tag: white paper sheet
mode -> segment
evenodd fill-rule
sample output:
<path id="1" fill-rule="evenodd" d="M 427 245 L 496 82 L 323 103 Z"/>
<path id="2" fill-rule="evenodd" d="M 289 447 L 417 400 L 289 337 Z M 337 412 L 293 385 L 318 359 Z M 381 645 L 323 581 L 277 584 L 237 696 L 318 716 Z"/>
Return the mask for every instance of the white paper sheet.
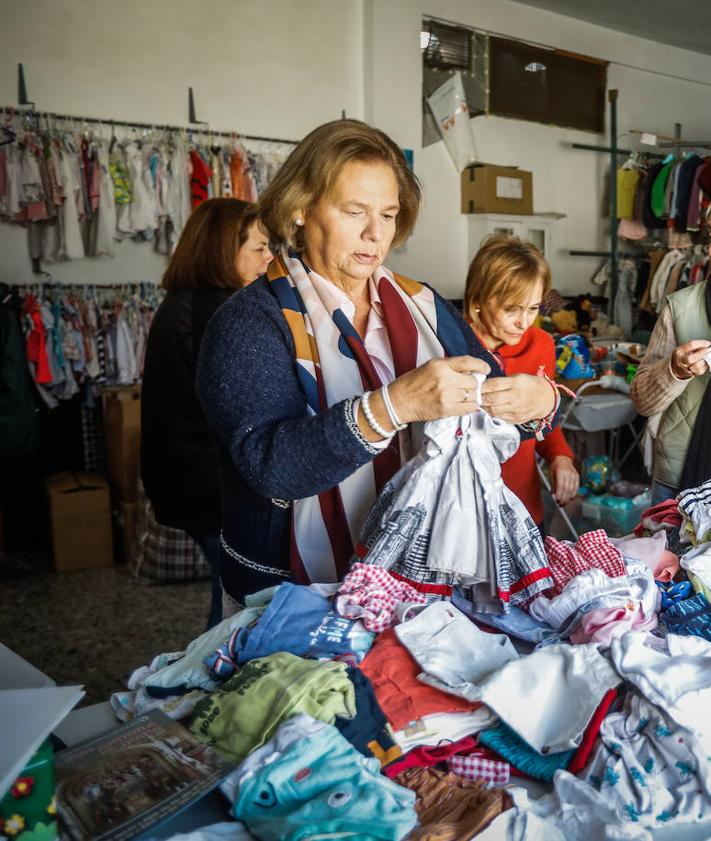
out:
<path id="1" fill-rule="evenodd" d="M 81 686 L 16 689 L 0 691 L 0 800 L 37 749 L 57 725 L 85 694 Z"/>

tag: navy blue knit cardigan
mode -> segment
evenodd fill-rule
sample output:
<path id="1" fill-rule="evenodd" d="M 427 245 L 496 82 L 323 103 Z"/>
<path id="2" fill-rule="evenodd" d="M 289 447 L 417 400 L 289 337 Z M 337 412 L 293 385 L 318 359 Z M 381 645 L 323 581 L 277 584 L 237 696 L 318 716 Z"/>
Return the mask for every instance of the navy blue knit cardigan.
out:
<path id="1" fill-rule="evenodd" d="M 206 327 L 198 364 L 197 393 L 205 414 L 221 445 L 221 494 L 223 509 L 223 535 L 230 554 L 223 553 L 222 578 L 226 591 L 240 602 L 245 594 L 288 578 L 291 513 L 291 501 L 310 496 L 336 485 L 377 454 L 353 423 L 352 400 L 343 401 L 309 418 L 306 399 L 297 378 L 293 337 L 267 279 L 262 278 L 229 298 L 217 311 Z M 501 370 L 454 307 L 440 298 L 461 327 L 462 343 L 457 352 L 483 359 L 492 367 L 492 376 L 502 376 Z M 532 434 L 522 430 L 522 438 Z"/>

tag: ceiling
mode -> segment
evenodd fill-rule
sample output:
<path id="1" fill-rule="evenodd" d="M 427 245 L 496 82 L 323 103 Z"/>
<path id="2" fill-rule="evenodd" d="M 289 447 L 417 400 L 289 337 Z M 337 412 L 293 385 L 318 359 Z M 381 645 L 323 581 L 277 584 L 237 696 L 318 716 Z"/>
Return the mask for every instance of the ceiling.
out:
<path id="1" fill-rule="evenodd" d="M 657 42 L 711 55 L 711 2 L 707 0 L 593 0 L 516 0 L 521 3 Z"/>

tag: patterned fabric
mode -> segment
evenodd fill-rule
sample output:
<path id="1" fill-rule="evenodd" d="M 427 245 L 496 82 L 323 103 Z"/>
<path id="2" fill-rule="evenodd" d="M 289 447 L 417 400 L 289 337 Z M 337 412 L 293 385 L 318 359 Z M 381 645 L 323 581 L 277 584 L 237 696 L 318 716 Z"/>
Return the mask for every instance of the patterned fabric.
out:
<path id="1" fill-rule="evenodd" d="M 660 619 L 666 626 L 669 633 L 699 636 L 711 642 L 711 607 L 703 594 L 699 593 L 690 598 L 672 603 L 661 615 Z"/>
<path id="2" fill-rule="evenodd" d="M 565 300 L 557 289 L 552 288 L 544 297 L 542 303 L 541 308 L 545 313 L 549 314 L 564 308 L 565 304 Z"/>
<path id="3" fill-rule="evenodd" d="M 510 604 L 520 604 L 553 586 L 539 530 L 521 502 L 502 482 L 500 465 L 517 449 L 520 438 L 516 427 L 480 411 L 465 416 L 444 418 L 424 424 L 424 441 L 418 455 L 404 466 L 385 487 L 364 523 L 357 554 L 362 561 L 387 568 L 393 576 L 409 581 L 418 591 L 435 596 L 450 596 L 453 584 L 463 583 L 462 592 L 478 609 L 507 612 Z"/>
<path id="4" fill-rule="evenodd" d="M 664 583 L 657 581 L 656 585 L 660 591 L 661 595 L 661 606 L 663 611 L 667 611 L 675 602 L 679 602 L 690 598 L 693 592 L 692 582 L 688 580 L 683 581 Z"/>
<path id="5" fill-rule="evenodd" d="M 293 337 L 296 351 L 296 369 L 311 414 L 381 386 L 381 381 L 354 327 L 334 301 L 320 297 L 310 279 L 310 271 L 296 255 L 283 248 L 269 267 L 267 276 Z M 336 581 L 345 574 L 362 521 L 362 515 L 374 502 L 379 491 L 401 465 L 396 436 L 373 461 L 359 468 L 336 487 L 312 497 L 296 500 L 294 505 L 291 558 L 292 568 L 299 581 Z M 467 353 L 466 340 L 453 316 L 440 305 L 431 289 L 415 281 L 396 275 L 381 265 L 374 273 L 392 351 L 396 377 L 433 358 Z"/>
<path id="6" fill-rule="evenodd" d="M 94 401 L 93 406 L 82 405 L 81 415 L 84 470 L 88 472 L 93 472 L 103 473 L 106 468 L 106 458 L 103 425 L 99 401 Z"/>
<path id="7" fill-rule="evenodd" d="M 467 779 L 473 780 L 477 779 L 486 781 L 498 786 L 509 784 L 511 767 L 509 763 L 505 761 L 491 759 L 476 753 L 472 753 L 466 756 L 456 755 L 449 758 L 448 763 L 449 770 Z"/>
<path id="8" fill-rule="evenodd" d="M 236 666 L 237 656 L 236 652 L 239 639 L 239 633 L 240 629 L 235 629 L 225 641 L 221 643 L 214 653 L 205 658 L 205 663 L 210 673 L 216 678 L 224 681 L 231 677 L 234 673 Z"/>
<path id="9" fill-rule="evenodd" d="M 671 371 L 671 355 L 678 344 L 674 329 L 671 308 L 665 307 L 656 323 L 651 335 L 646 353 L 631 384 L 631 395 L 638 412 L 648 417 L 663 412 L 682 394 L 688 384 L 688 380 L 678 380 Z"/>
<path id="10" fill-rule="evenodd" d="M 625 823 L 633 822 L 646 827 L 656 827 L 675 823 L 700 821 L 709 815 L 710 803 L 707 752 L 699 740 L 672 720 L 663 710 L 638 695 L 631 693 L 627 695 L 624 712 L 610 714 L 605 718 L 600 731 L 601 744 L 585 775 L 585 779 L 600 792 Z"/>
<path id="11" fill-rule="evenodd" d="M 135 577 L 149 580 L 158 583 L 171 583 L 211 577 L 211 569 L 200 548 L 186 532 L 157 523 L 153 509 L 143 490 L 142 483 L 139 482 L 137 510 L 137 519 L 134 551 L 127 553 L 134 558 L 132 572 Z"/>
<path id="12" fill-rule="evenodd" d="M 551 574 L 555 583 L 554 592 L 558 595 L 572 578 L 590 568 L 599 568 L 609 577 L 614 578 L 626 576 L 626 567 L 620 551 L 611 543 L 603 529 L 598 529 L 582 535 L 575 546 L 567 541 L 559 541 L 551 537 L 545 538 L 545 548 L 549 563 Z"/>
<path id="13" fill-rule="evenodd" d="M 686 490 L 680 493 L 677 498 L 679 509 L 682 513 L 693 525 L 697 543 L 705 543 L 711 536 L 711 479 L 696 487 Z"/>
<path id="14" fill-rule="evenodd" d="M 357 562 L 352 567 L 339 590 L 335 602 L 336 612 L 349 619 L 360 619 L 368 630 L 379 633 L 393 627 L 398 621 L 395 612 L 397 605 L 404 602 L 426 604 L 426 597 L 407 584 L 394 578 L 383 568 Z"/>

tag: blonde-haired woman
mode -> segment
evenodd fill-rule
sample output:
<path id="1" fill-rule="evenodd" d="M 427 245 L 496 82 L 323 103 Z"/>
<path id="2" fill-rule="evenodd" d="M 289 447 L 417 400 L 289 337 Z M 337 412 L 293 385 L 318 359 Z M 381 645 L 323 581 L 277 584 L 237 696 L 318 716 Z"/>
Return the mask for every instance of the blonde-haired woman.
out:
<path id="1" fill-rule="evenodd" d="M 535 245 L 512 236 L 494 235 L 485 240 L 470 265 L 465 290 L 465 314 L 480 341 L 491 353 L 507 376 L 542 372 L 553 380 L 555 369 L 555 347 L 551 336 L 534 325 L 543 298 L 551 288 L 550 267 Z M 535 464 L 535 452 L 543 457 L 550 466 L 553 491 L 558 503 L 564 505 L 576 495 L 579 484 L 579 475 L 574 465 L 571 451 L 560 428 L 556 429 L 542 441 L 530 440 L 522 441 L 520 448 L 501 468 L 505 484 L 523 501 L 537 525 L 542 526 L 544 512 L 539 479 Z"/>
<path id="2" fill-rule="evenodd" d="M 198 370 L 198 390 L 204 410 L 222 445 L 223 554 L 222 580 L 226 595 L 236 603 L 251 591 L 292 578 L 301 581 L 336 581 L 346 573 L 364 519 L 382 486 L 401 466 L 401 452 L 411 452 L 410 423 L 466 414 L 478 409 L 473 372 L 501 374 L 457 312 L 428 286 L 392 273 L 383 264 L 392 245 L 402 244 L 412 231 L 420 205 L 420 187 L 398 146 L 384 133 L 356 120 L 339 120 L 316 128 L 297 146 L 260 200 L 260 214 L 280 248 L 266 275 L 222 306 L 207 328 Z M 517 423 L 528 422 L 527 436 L 553 418 L 557 399 L 549 384 L 537 377 L 521 376 L 488 380 L 483 387 L 483 404 L 492 413 Z"/>

